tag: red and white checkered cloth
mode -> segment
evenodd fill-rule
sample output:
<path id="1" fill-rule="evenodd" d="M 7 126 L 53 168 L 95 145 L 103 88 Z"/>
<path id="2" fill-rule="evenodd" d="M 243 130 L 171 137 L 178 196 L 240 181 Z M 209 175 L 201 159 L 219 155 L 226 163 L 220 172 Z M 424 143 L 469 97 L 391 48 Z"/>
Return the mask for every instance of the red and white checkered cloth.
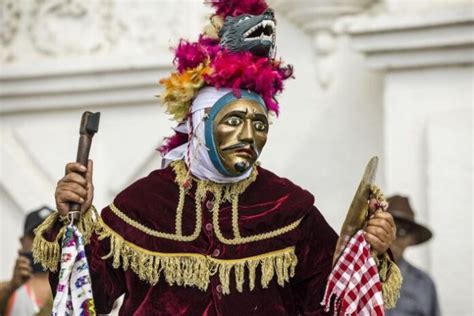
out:
<path id="1" fill-rule="evenodd" d="M 370 252 L 370 246 L 366 240 L 362 229 L 352 237 L 337 262 L 328 278 L 325 294 L 321 304 L 325 307 L 325 312 L 329 311 L 332 305 L 334 311 L 334 315 L 352 315 L 375 316 L 384 315 L 384 305 L 382 293 L 382 287 L 376 263 Z"/>

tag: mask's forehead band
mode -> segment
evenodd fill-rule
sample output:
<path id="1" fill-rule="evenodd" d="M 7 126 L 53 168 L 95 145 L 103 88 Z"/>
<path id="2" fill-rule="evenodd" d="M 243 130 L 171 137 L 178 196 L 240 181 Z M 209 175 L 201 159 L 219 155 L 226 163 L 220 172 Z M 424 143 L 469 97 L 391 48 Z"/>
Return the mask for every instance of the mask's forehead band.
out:
<path id="1" fill-rule="evenodd" d="M 209 156 L 213 164 L 220 173 L 226 176 L 232 176 L 225 168 L 220 159 L 214 137 L 214 126 L 213 122 L 218 113 L 222 110 L 222 108 L 231 102 L 238 99 L 247 99 L 255 101 L 267 112 L 267 109 L 264 101 L 261 96 L 254 92 L 245 90 L 240 90 L 241 94 L 240 98 L 236 97 L 231 91 L 218 99 L 212 107 L 209 113 L 205 123 L 205 137 L 206 145 L 209 150 Z"/>

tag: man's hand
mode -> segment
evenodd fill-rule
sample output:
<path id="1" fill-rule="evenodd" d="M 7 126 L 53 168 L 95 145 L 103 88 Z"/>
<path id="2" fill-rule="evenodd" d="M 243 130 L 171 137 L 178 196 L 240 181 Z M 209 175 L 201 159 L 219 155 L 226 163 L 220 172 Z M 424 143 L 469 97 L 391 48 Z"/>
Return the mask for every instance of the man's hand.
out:
<path id="1" fill-rule="evenodd" d="M 20 254 L 19 255 L 16 261 L 12 278 L 10 282 L 11 290 L 12 291 L 14 291 L 26 282 L 32 275 L 32 264 L 28 258 Z"/>
<path id="2" fill-rule="evenodd" d="M 376 251 L 378 255 L 385 253 L 396 238 L 396 226 L 393 218 L 391 214 L 383 211 L 383 208 L 379 207 L 380 204 L 371 199 L 370 204 L 370 209 L 377 208 L 374 213 L 370 216 L 369 220 L 365 229 L 365 237 L 372 247 L 372 249 Z"/>
<path id="3" fill-rule="evenodd" d="M 55 193 L 56 206 L 59 213 L 64 216 L 68 214 L 70 203 L 73 202 L 81 204 L 81 214 L 91 207 L 94 193 L 92 178 L 93 174 L 93 164 L 92 160 L 89 160 L 87 169 L 79 163 L 68 163 L 66 166 L 66 175 L 58 182 Z M 86 176 L 81 175 L 86 171 Z"/>
<path id="4" fill-rule="evenodd" d="M 19 255 L 15 263 L 12 279 L 9 281 L 0 283 L 0 313 L 2 316 L 5 312 L 7 305 L 10 296 L 32 276 L 32 269 L 30 260 L 19 252 Z"/>

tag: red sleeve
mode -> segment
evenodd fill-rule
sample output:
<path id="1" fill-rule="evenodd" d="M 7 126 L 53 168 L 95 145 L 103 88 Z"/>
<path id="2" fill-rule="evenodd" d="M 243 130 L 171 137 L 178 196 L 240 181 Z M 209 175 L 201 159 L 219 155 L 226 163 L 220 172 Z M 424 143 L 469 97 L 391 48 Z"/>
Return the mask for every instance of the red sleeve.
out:
<path id="1" fill-rule="evenodd" d="M 302 238 L 300 242 L 296 245 L 296 253 L 298 260 L 293 287 L 295 291 L 298 308 L 303 315 L 331 315 L 332 313 L 326 313 L 321 305 L 326 285 L 327 279 L 332 269 L 332 260 L 334 251 L 338 236 L 314 206 L 311 211 L 306 215 L 301 224 Z"/>

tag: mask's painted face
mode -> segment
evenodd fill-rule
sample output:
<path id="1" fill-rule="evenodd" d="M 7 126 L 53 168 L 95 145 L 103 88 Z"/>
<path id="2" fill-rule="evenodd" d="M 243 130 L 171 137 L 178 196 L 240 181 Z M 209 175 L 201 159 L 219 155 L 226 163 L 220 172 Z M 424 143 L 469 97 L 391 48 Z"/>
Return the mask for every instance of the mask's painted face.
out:
<path id="1" fill-rule="evenodd" d="M 249 169 L 257 160 L 267 140 L 268 128 L 268 121 L 266 113 L 260 104 L 253 100 L 245 99 L 237 99 L 224 107 L 219 113 L 214 121 L 214 131 L 216 143 L 219 155 L 226 170 L 232 175 L 239 175 Z"/>
<path id="2" fill-rule="evenodd" d="M 267 113 L 263 106 L 254 100 L 243 98 L 234 100 L 223 106 L 213 119 L 212 123 L 214 150 L 218 160 L 218 170 L 229 176 L 238 176 L 250 169 L 257 160 L 266 142 L 269 127 Z M 211 148 L 211 160 L 213 150 Z"/>

